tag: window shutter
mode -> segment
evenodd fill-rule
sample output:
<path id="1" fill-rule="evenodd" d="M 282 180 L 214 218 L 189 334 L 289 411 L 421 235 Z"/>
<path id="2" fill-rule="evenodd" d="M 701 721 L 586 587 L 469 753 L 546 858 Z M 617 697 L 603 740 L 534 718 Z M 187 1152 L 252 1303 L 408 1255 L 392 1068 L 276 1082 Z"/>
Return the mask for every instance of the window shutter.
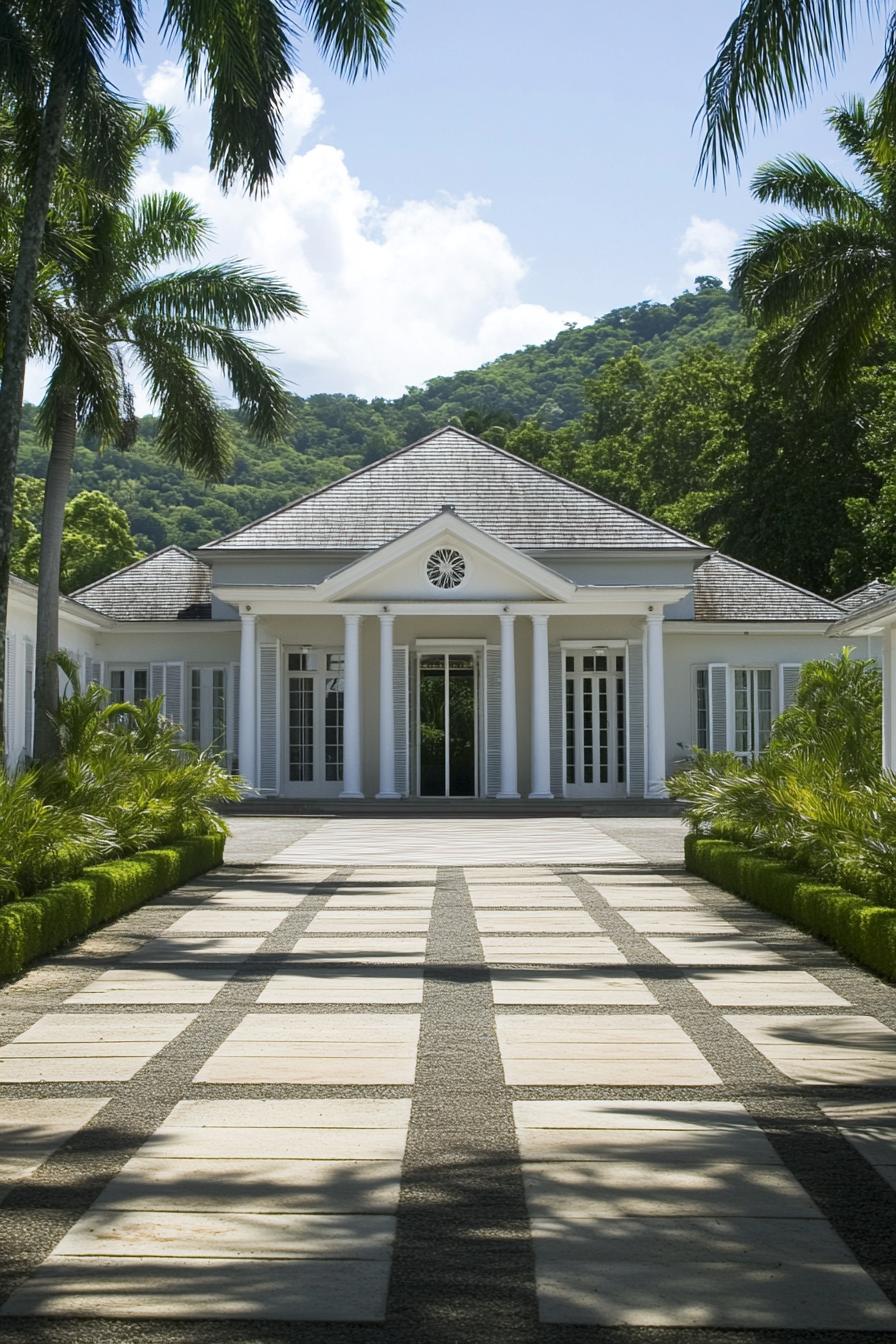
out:
<path id="1" fill-rule="evenodd" d="M 408 670 L 408 646 L 395 646 L 393 650 L 393 702 L 394 724 L 394 783 L 396 792 L 403 796 L 407 796 L 409 789 L 409 744 L 408 723 L 409 719 Z"/>
<path id="2" fill-rule="evenodd" d="M 486 791 L 488 796 L 495 796 L 500 792 L 501 770 L 500 679 L 500 647 L 488 647 L 485 654 L 486 674 Z"/>
<path id="3" fill-rule="evenodd" d="M 152 663 L 150 666 L 150 698 L 154 700 L 165 694 L 165 664 L 161 663 Z M 165 707 L 163 703 L 162 712 L 165 713 Z"/>
<path id="4" fill-rule="evenodd" d="M 562 649 L 557 647 L 549 649 L 548 660 L 548 684 L 551 792 L 555 798 L 563 798 L 565 791 L 564 783 L 563 694 L 564 677 Z"/>
<path id="5" fill-rule="evenodd" d="M 7 633 L 5 639 L 5 684 L 6 692 L 4 698 L 4 731 L 6 755 L 9 761 L 13 760 L 12 730 L 16 687 L 14 638 L 12 634 Z"/>
<path id="6" fill-rule="evenodd" d="M 801 675 L 802 665 L 795 663 L 781 663 L 779 667 L 779 713 L 793 704 L 795 700 Z"/>
<path id="7" fill-rule="evenodd" d="M 718 752 L 730 750 L 729 717 L 729 667 L 725 664 L 709 664 L 708 669 L 708 710 L 709 750 Z"/>
<path id="8" fill-rule="evenodd" d="M 25 695 L 24 714 L 24 740 L 23 747 L 25 754 L 31 756 L 33 749 L 34 707 L 34 657 L 35 653 L 34 644 L 27 639 L 24 643 L 24 691 Z"/>
<path id="9" fill-rule="evenodd" d="M 182 726 L 183 722 L 183 697 L 184 667 L 183 663 L 172 662 L 165 665 L 165 689 L 164 710 L 165 716 L 173 722 Z"/>
<path id="10" fill-rule="evenodd" d="M 408 662 L 410 695 L 408 701 L 409 711 L 408 715 L 409 725 L 408 729 L 409 747 L 409 795 L 414 796 L 418 791 L 418 751 L 417 728 L 418 698 L 417 659 L 416 651 L 409 650 Z"/>
<path id="11" fill-rule="evenodd" d="M 258 660 L 258 787 L 263 792 L 277 794 L 279 786 L 279 643 L 261 643 L 259 647 Z"/>
<path id="12" fill-rule="evenodd" d="M 627 763 L 627 791 L 630 796 L 643 797 L 645 793 L 645 721 L 644 710 L 645 700 L 643 643 L 639 642 L 628 643 L 626 665 L 626 694 L 627 716 L 626 731 Z"/>
<path id="13" fill-rule="evenodd" d="M 238 768 L 240 719 L 240 691 L 241 669 L 240 663 L 236 662 L 230 664 L 230 711 L 228 727 L 229 737 L 230 765 L 231 772 L 235 773 Z"/>

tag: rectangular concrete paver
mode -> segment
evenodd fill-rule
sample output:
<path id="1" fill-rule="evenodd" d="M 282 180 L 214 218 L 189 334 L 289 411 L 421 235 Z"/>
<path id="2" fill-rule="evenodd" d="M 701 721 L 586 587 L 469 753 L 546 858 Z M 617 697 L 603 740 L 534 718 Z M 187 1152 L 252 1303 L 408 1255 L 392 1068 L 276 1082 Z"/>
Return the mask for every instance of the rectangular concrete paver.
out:
<path id="1" fill-rule="evenodd" d="M 741 1014 L 728 1016 L 727 1020 L 770 1062 L 787 1077 L 803 1085 L 896 1086 L 896 1033 L 871 1016 L 767 1016 Z"/>
<path id="2" fill-rule="evenodd" d="M 689 976 L 689 981 L 710 1004 L 718 1006 L 745 1007 L 783 1006 L 802 1007 L 849 1006 L 849 1001 L 832 990 L 808 972 L 787 969 L 777 970 L 753 970 L 732 967 L 717 971 L 698 971 Z"/>
<path id="3" fill-rule="evenodd" d="M 668 1015 L 498 1015 L 495 1021 L 506 1083 L 511 1086 L 587 1087 L 594 1086 L 714 1086 L 722 1081 L 683 1029 Z"/>
<path id="4" fill-rule="evenodd" d="M 585 910 L 575 911 L 537 911 L 527 912 L 510 910 L 501 912 L 476 912 L 477 929 L 482 933 L 586 933 L 597 932 L 600 926 Z"/>
<path id="5" fill-rule="evenodd" d="M 612 907 L 622 909 L 630 909 L 703 908 L 700 900 L 681 888 L 670 885 L 658 885 L 618 884 L 618 880 L 614 878 L 613 884 L 594 883 L 600 896 Z"/>
<path id="6" fill-rule="evenodd" d="M 67 1140 L 101 1111 L 108 1101 L 108 1097 L 36 1097 L 25 1100 L 5 1099 L 0 1104 L 0 1201 L 16 1183 L 23 1179 L 38 1167 Z"/>
<path id="7" fill-rule="evenodd" d="M 657 909 L 651 910 L 620 910 L 620 916 L 638 932 L 652 934 L 668 934 L 733 935 L 740 936 L 740 931 L 728 921 L 708 911 Z"/>
<path id="8" fill-rule="evenodd" d="M 533 965 L 566 965 L 575 964 L 599 966 L 624 964 L 626 959 L 613 940 L 607 937 L 582 935 L 556 936 L 545 935 L 536 937 L 522 936 L 515 937 L 483 936 L 481 942 L 486 963 L 490 965 L 520 964 Z"/>
<path id="9" fill-rule="evenodd" d="M 248 1014 L 196 1075 L 196 1083 L 232 1084 L 262 1083 L 365 1086 L 390 1085 L 410 1086 L 414 1082 L 419 1024 L 418 1015 L 380 1014 L 283 1014 Z"/>
<path id="10" fill-rule="evenodd" d="M 400 910 L 386 911 L 338 910 L 327 910 L 314 915 L 307 928 L 308 934 L 343 934 L 347 932 L 378 933 L 384 932 L 425 933 L 429 926 L 429 912 Z"/>
<path id="11" fill-rule="evenodd" d="M 857 1150 L 892 1187 L 896 1188 L 896 1110 L 891 1104 L 867 1103 L 822 1104 L 821 1109 Z"/>
<path id="12" fill-rule="evenodd" d="M 490 976 L 494 1003 L 498 1006 L 578 1005 L 583 1006 L 652 1006 L 657 1000 L 635 971 L 626 967 L 610 969 L 588 966 L 576 971 L 561 972 L 547 969 L 490 969 Z"/>
<path id="13" fill-rule="evenodd" d="M 185 934 L 219 934 L 266 933 L 273 931 L 287 918 L 287 911 L 228 909 L 209 908 L 211 903 L 207 902 L 199 908 L 184 914 L 168 928 L 165 935 L 173 937 Z"/>
<path id="14" fill-rule="evenodd" d="M 411 967 L 370 965 L 362 967 L 333 965 L 285 971 L 271 976 L 258 998 L 259 1004 L 325 1004 L 348 1003 L 371 1004 L 420 1004 L 424 993 L 422 967 Z"/>
<path id="15" fill-rule="evenodd" d="M 132 1078 L 144 1064 L 195 1020 L 194 1014 L 136 1015 L 47 1014 L 0 1049 L 0 1082 L 73 1082 L 120 1081 Z"/>
<path id="16" fill-rule="evenodd" d="M 415 937 L 378 937 L 360 934 L 354 937 L 344 936 L 309 936 L 300 938 L 293 947 L 289 960 L 297 965 L 322 962 L 367 963 L 374 965 L 422 965 L 425 958 L 426 939 Z"/>
<path id="17" fill-rule="evenodd" d="M 648 941 L 673 964 L 685 966 L 694 965 L 744 965 L 757 966 L 786 965 L 785 958 L 756 940 L 743 937 L 718 937 L 695 934 L 687 936 L 650 937 Z"/>

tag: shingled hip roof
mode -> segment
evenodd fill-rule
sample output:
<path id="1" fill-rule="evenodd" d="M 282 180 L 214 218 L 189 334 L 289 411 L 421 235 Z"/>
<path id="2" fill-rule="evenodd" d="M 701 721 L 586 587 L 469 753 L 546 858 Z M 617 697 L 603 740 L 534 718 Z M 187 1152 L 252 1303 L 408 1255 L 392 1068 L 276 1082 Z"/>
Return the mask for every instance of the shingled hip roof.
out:
<path id="1" fill-rule="evenodd" d="M 170 546 L 72 594 L 82 605 L 119 620 L 162 620 L 211 619 L 211 568 L 180 547 Z"/>
<path id="2" fill-rule="evenodd" d="M 272 514 L 199 549 L 212 551 L 297 549 L 374 550 L 424 522 L 448 504 L 469 522 L 503 543 L 522 549 L 571 549 L 705 550 L 698 542 L 518 458 L 459 429 L 445 428 L 312 494 L 291 503 Z"/>
<path id="3" fill-rule="evenodd" d="M 842 612 L 835 603 L 720 553 L 715 553 L 695 569 L 694 616 L 697 621 L 835 621 Z"/>

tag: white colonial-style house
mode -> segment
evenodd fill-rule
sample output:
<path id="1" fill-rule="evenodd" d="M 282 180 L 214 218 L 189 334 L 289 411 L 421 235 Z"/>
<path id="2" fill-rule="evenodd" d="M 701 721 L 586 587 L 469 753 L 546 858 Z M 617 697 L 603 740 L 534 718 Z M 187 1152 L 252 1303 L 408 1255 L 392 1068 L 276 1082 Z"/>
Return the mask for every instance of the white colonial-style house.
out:
<path id="1" fill-rule="evenodd" d="M 255 791 L 290 798 L 478 797 L 591 800 L 664 796 L 664 777 L 693 744 L 750 756 L 763 747 L 775 716 L 792 698 L 802 662 L 835 653 L 828 631 L 845 608 L 743 564 L 457 429 L 446 428 L 192 553 L 172 546 L 84 589 L 62 603 L 60 642 L 118 699 L 163 695 L 165 710 L 197 744 L 218 747 Z M 13 760 L 28 752 L 32 730 L 34 589 L 15 581 L 11 602 L 7 739 Z"/>

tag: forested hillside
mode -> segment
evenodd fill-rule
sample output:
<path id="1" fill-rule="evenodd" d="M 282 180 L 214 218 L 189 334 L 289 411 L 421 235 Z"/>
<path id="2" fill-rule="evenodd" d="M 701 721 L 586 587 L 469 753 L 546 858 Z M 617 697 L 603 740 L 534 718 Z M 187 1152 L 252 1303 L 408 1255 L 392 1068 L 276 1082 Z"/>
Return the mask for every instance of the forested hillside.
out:
<path id="1" fill-rule="evenodd" d="M 698 292 L 685 292 L 668 305 L 647 303 L 613 311 L 588 327 L 565 330 L 548 343 L 504 356 L 482 368 L 436 379 L 394 401 L 325 394 L 296 399 L 295 427 L 288 439 L 271 447 L 254 443 L 234 417 L 235 459 L 227 482 L 209 487 L 160 460 L 153 449 L 154 420 L 144 417 L 137 442 L 125 453 L 107 450 L 101 455 L 84 445 L 78 449 L 73 491 L 101 490 L 126 509 L 139 546 L 148 551 L 173 542 L 190 548 L 231 530 L 316 487 L 405 444 L 454 419 L 476 431 L 510 426 L 531 416 L 549 429 L 567 423 L 582 412 L 585 381 L 614 357 L 637 344 L 651 368 L 671 367 L 687 350 L 711 343 L 743 355 L 751 338 L 727 291 L 709 283 Z M 42 476 L 45 456 L 33 433 L 33 410 L 27 408 L 19 462 L 21 475 Z"/>
<path id="2" fill-rule="evenodd" d="M 896 570 L 896 365 L 892 351 L 880 351 L 836 402 L 822 404 L 798 384 L 783 392 L 777 380 L 774 338 L 750 333 L 729 294 L 717 281 L 706 280 L 668 305 L 646 303 L 613 312 L 587 328 L 565 330 L 546 344 L 510 354 L 476 370 L 438 378 L 392 402 L 329 394 L 296 399 L 294 428 L 288 438 L 270 447 L 255 442 L 232 416 L 235 456 L 227 482 L 209 486 L 163 462 L 154 449 L 155 421 L 147 416 L 132 450 L 98 453 L 84 444 L 78 449 L 74 491 L 102 491 L 126 511 L 138 548 L 145 552 L 173 542 L 194 548 L 451 421 L 589 487 L 695 535 L 746 561 L 822 593 L 835 594 Z M 40 477 L 44 457 L 34 435 L 32 413 L 23 437 L 20 472 Z"/>

